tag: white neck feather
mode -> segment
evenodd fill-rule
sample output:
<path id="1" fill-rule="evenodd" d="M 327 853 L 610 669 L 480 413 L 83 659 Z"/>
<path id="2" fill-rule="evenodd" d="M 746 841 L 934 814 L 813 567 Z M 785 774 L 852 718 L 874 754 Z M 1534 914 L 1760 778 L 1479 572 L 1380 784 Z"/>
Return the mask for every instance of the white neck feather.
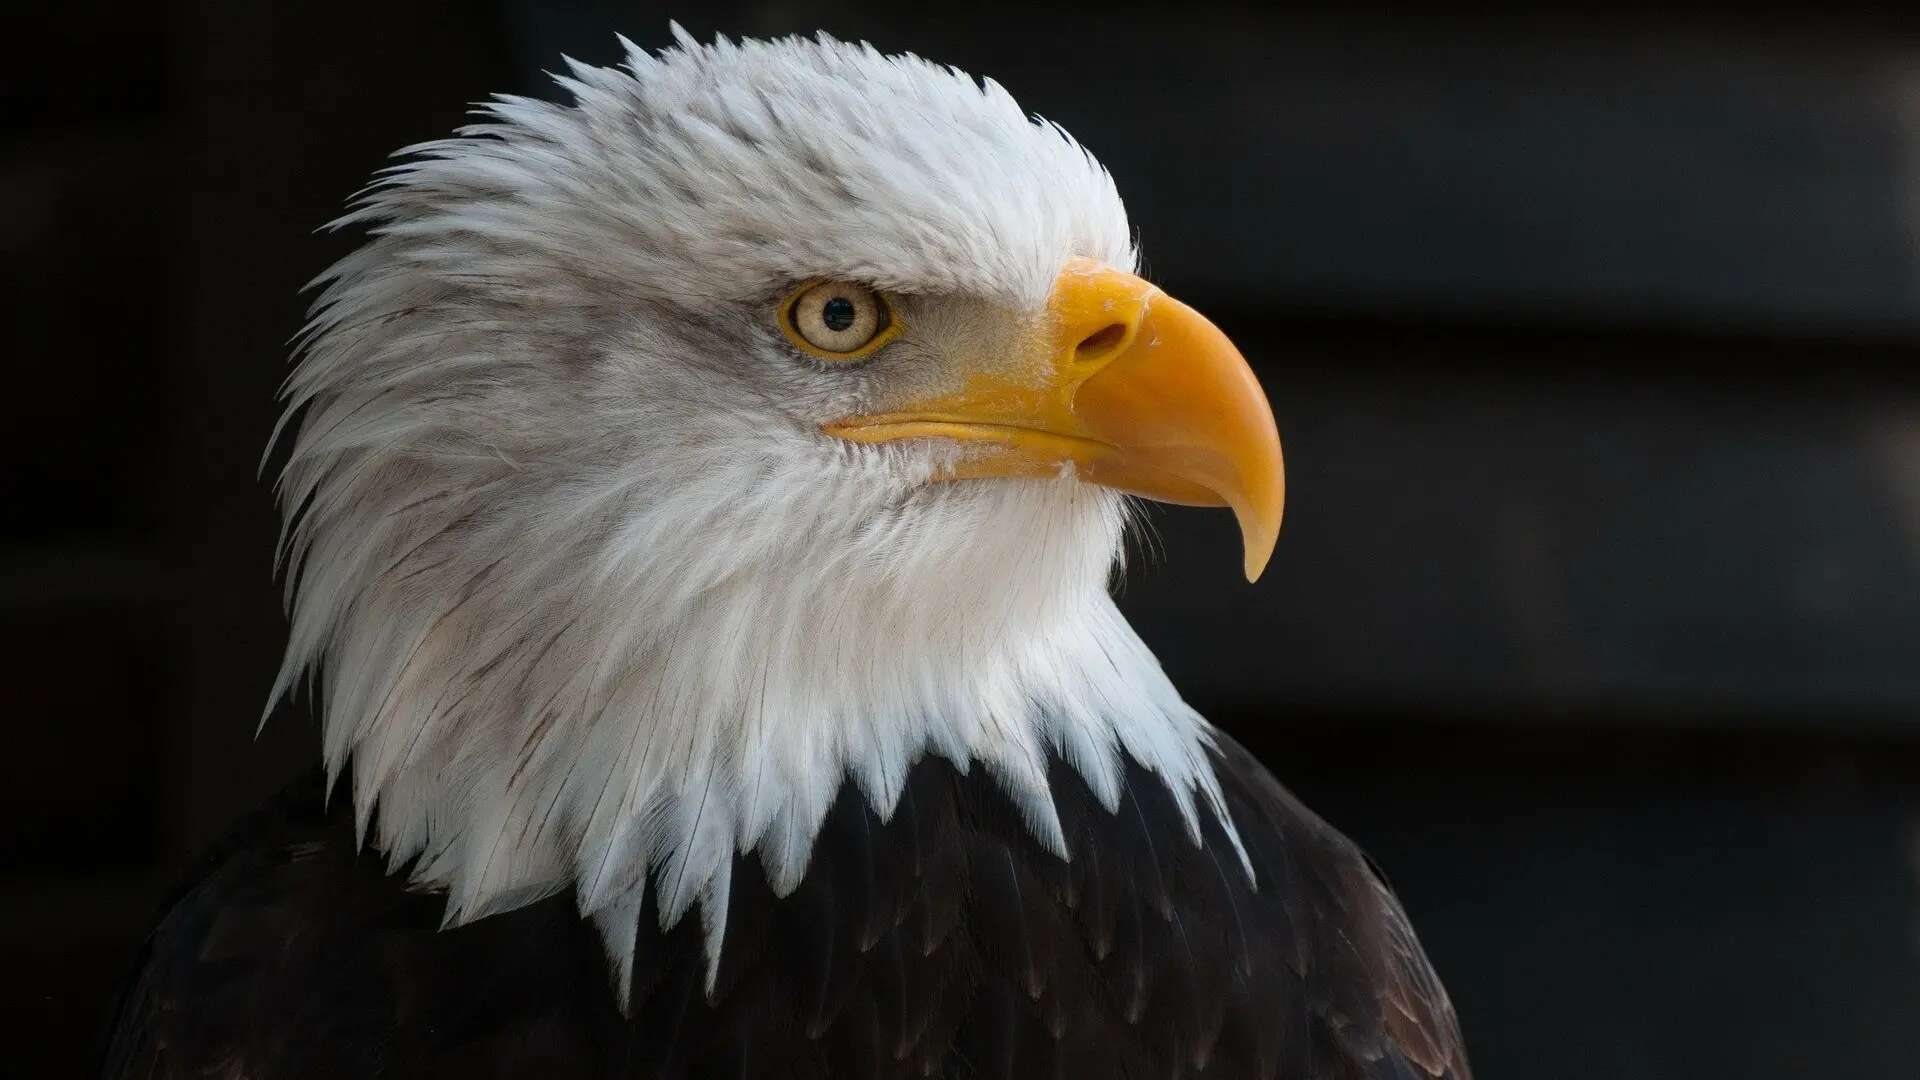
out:
<path id="1" fill-rule="evenodd" d="M 447 923 L 458 924 L 575 886 L 582 913 L 597 917 L 616 963 L 630 963 L 643 890 L 653 888 L 664 928 L 698 904 L 712 962 L 719 956 L 734 853 L 757 853 L 777 894 L 798 885 L 826 811 L 850 778 L 882 819 L 891 816 L 911 764 L 927 753 L 992 772 L 1045 846 L 1066 853 L 1045 774 L 1049 751 L 1071 764 L 1110 809 L 1118 805 L 1124 753 L 1165 780 L 1198 843 L 1200 801 L 1232 832 L 1207 755 L 1211 730 L 1180 698 L 1107 595 L 1106 576 L 1123 527 L 1120 499 L 1069 479 L 920 487 L 887 505 L 888 479 L 846 472 L 842 490 L 821 490 L 821 465 L 798 443 L 785 470 L 720 445 L 679 459 L 703 481 L 646 476 L 580 498 L 581 509 L 537 523 L 473 514 L 495 485 L 522 478 L 505 462 L 467 459 L 439 496 L 402 514 L 390 499 L 363 502 L 358 527 L 325 530 L 307 556 L 286 678 L 318 665 L 324 684 L 326 762 L 335 774 L 351 763 L 357 819 L 396 866 L 417 857 L 416 881 L 448 890 Z"/>

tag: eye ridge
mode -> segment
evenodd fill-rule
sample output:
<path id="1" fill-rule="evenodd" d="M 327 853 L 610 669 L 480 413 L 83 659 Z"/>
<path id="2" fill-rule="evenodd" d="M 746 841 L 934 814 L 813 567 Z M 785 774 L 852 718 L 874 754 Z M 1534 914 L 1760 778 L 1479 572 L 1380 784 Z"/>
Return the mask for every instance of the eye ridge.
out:
<path id="1" fill-rule="evenodd" d="M 901 328 L 889 298 L 871 288 L 853 282 L 813 280 L 797 287 L 779 307 L 778 325 L 793 346 L 821 360 L 843 362 L 865 358 L 897 335 Z"/>

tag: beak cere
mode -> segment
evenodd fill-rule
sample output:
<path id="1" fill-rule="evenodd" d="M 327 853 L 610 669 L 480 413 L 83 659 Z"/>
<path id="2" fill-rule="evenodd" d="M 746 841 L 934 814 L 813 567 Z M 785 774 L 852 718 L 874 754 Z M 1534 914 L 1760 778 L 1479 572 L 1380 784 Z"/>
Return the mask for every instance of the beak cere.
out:
<path id="1" fill-rule="evenodd" d="M 874 414 L 848 418 L 824 426 L 827 432 L 853 442 L 880 443 L 919 438 L 955 439 L 967 448 L 942 479 L 1071 475 L 1083 480 L 1164 502 L 1233 508 L 1242 529 L 1246 578 L 1256 580 L 1269 559 L 1280 527 L 1284 498 L 1283 458 L 1271 409 L 1252 370 L 1226 336 L 1202 315 L 1133 275 L 1085 259 L 1074 259 L 1057 278 L 1049 305 L 1047 359 L 1036 370 L 976 372 L 959 391 Z"/>

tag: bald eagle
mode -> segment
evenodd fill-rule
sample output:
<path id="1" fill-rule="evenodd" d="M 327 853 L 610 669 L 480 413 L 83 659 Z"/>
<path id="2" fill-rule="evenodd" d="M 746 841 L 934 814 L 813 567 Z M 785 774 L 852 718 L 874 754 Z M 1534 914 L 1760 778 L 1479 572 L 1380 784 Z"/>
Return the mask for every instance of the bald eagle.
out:
<path id="1" fill-rule="evenodd" d="M 676 29 L 678 46 L 559 77 L 570 104 L 498 96 L 458 136 L 414 147 L 339 219 L 368 239 L 326 273 L 284 392 L 290 447 L 281 480 L 291 634 L 274 698 L 311 685 L 323 720 L 323 767 L 238 827 L 168 908 L 146 944 L 109 1036 L 105 1073 L 131 1077 L 1104 1077 L 1467 1078 L 1455 1014 L 1398 904 L 1364 856 L 1185 703 L 1109 597 L 1133 497 L 1231 508 L 1242 527 L 1247 577 L 1262 570 L 1281 524 L 1282 462 L 1271 409 L 1241 354 L 1208 320 L 1141 279 L 1128 219 L 1109 174 L 1059 127 L 1030 118 L 999 85 L 918 59 L 820 39 L 698 43 Z"/>

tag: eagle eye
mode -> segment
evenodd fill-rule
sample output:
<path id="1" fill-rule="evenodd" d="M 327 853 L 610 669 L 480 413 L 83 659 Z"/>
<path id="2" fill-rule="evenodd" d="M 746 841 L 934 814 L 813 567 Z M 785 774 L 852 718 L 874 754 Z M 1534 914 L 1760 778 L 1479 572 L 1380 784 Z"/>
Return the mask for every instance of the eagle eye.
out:
<path id="1" fill-rule="evenodd" d="M 846 282 L 812 282 L 797 289 L 781 307 L 781 328 L 792 343 L 815 357 L 837 362 L 864 358 L 897 334 L 899 326 L 885 297 L 864 286 Z"/>

